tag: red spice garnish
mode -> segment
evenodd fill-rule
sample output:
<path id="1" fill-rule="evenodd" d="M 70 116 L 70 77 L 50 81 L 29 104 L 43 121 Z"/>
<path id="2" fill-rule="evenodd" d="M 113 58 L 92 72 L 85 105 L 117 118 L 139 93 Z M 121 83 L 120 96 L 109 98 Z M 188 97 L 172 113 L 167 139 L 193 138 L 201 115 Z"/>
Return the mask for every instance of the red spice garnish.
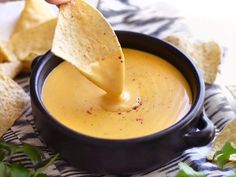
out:
<path id="1" fill-rule="evenodd" d="M 142 104 L 142 99 L 139 97 L 138 96 L 136 104 L 134 105 L 132 109 L 135 110 L 137 110 Z"/>
<path id="2" fill-rule="evenodd" d="M 92 113 L 93 107 L 90 107 L 86 112 L 91 115 Z"/>
<path id="3" fill-rule="evenodd" d="M 86 112 L 91 115 L 93 113 L 91 111 L 87 110 Z"/>
<path id="4" fill-rule="evenodd" d="M 143 124 L 143 122 L 144 120 L 141 118 L 137 118 L 136 121 L 139 122 L 141 123 L 139 124 Z"/>

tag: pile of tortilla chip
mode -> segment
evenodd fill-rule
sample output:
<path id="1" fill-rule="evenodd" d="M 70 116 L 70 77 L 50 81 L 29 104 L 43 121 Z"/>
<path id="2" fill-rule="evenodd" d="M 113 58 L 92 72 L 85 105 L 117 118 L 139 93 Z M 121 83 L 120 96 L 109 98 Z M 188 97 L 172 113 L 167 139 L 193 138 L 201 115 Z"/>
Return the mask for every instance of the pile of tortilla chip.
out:
<path id="1" fill-rule="evenodd" d="M 14 30 L 11 36 L 9 41 L 0 41 L 0 138 L 6 130 L 12 126 L 15 121 L 26 109 L 29 105 L 29 97 L 19 85 L 12 79 L 18 74 L 22 71 L 29 71 L 31 63 L 36 56 L 41 55 L 50 50 L 56 24 L 56 18 L 48 4 L 43 0 L 25 0 L 25 6 L 21 13 Z"/>
<path id="2" fill-rule="evenodd" d="M 0 41 L 0 71 L 5 74 L 13 78 L 22 70 L 29 71 L 30 67 L 32 61 L 36 56 L 41 55 L 48 51 L 51 47 L 54 31 L 56 24 L 56 18 L 48 4 L 43 0 L 26 0 L 24 9 L 23 9 L 19 18 L 15 26 L 15 28 L 11 36 L 9 41 Z M 5 68 L 12 68 L 10 70 Z"/>

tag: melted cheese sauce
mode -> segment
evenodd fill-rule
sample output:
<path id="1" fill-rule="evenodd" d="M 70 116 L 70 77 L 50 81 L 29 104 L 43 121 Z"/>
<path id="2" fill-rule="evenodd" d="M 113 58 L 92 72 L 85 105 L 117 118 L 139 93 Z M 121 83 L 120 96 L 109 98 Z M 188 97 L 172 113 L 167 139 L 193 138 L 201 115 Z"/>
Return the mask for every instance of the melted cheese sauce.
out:
<path id="1" fill-rule="evenodd" d="M 109 139 L 125 139 L 139 137 L 152 134 L 167 128 L 174 124 L 184 116 L 191 109 L 192 98 L 190 88 L 187 82 L 181 73 L 173 66 L 164 60 L 158 57 L 148 53 L 132 49 L 123 49 L 126 64 L 125 73 L 125 89 L 120 102 L 114 98 L 107 96 L 106 92 L 95 85 L 85 77 L 72 65 L 66 62 L 60 64 L 50 73 L 45 82 L 42 93 L 42 99 L 45 106 L 49 113 L 56 118 L 60 122 L 71 129 L 90 136 Z M 112 81 L 110 84 L 113 85 Z"/>

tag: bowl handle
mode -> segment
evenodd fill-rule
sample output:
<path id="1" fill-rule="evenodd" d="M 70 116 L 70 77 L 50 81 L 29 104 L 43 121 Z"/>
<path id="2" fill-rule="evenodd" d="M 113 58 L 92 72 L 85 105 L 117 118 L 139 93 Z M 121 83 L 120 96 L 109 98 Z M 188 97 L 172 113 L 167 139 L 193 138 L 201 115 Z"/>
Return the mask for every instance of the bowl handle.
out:
<path id="1" fill-rule="evenodd" d="M 207 116 L 205 112 L 205 109 L 203 109 L 202 114 L 201 112 L 200 118 L 197 124 L 197 127 L 194 131 L 186 133 L 185 136 L 185 138 L 187 145 L 191 147 L 196 146 L 203 146 L 208 144 L 214 138 L 215 134 L 215 130 L 214 126 L 212 122 Z"/>

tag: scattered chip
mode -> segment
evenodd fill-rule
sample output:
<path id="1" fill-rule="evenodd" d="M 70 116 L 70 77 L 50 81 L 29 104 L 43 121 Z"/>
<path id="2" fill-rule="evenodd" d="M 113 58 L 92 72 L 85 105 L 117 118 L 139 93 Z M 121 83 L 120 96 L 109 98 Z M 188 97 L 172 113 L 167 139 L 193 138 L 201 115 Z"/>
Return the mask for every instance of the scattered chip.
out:
<path id="1" fill-rule="evenodd" d="M 21 61 L 22 65 L 23 66 L 22 71 L 27 72 L 31 71 L 31 66 L 33 59 L 34 59 L 39 55 L 32 53 L 31 53 L 25 58 L 23 58 L 25 59 Z"/>
<path id="2" fill-rule="evenodd" d="M 0 73 L 11 78 L 13 78 L 18 74 L 19 74 L 22 69 L 22 65 L 21 62 L 17 61 L 12 61 L 14 62 L 10 62 L 0 63 Z"/>
<path id="3" fill-rule="evenodd" d="M 34 27 L 53 18 L 55 18 L 55 16 L 49 6 L 45 1 L 46 0 L 25 0 L 25 6 L 17 22 L 14 30 L 13 35 L 18 32 L 26 30 Z"/>
<path id="4" fill-rule="evenodd" d="M 41 55 L 51 49 L 52 39 L 53 41 L 54 32 L 56 24 L 56 19 L 51 19 L 53 20 L 48 21 L 37 26 L 33 28 L 23 31 L 19 32 L 12 36 L 11 41 L 10 41 L 14 52 L 17 57 L 20 61 L 32 61 L 35 57 L 37 55 Z"/>
<path id="5" fill-rule="evenodd" d="M 198 66 L 203 75 L 204 81 L 209 84 L 212 84 L 215 80 L 217 75 L 218 69 L 219 64 L 220 66 L 222 53 L 220 46 L 217 43 L 213 41 L 207 42 L 194 41 L 185 37 L 179 36 L 173 36 L 173 35 L 165 38 L 165 40 L 171 43 L 183 51 L 188 55 L 191 56 Z"/>
<path id="6" fill-rule="evenodd" d="M 56 55 L 66 60 L 74 65 L 89 79 L 98 86 L 111 93 L 118 94 L 123 90 L 124 74 L 124 57 L 118 40 L 114 32 L 100 12 L 82 0 L 71 0 L 70 2 L 60 6 L 60 10 L 52 48 L 52 52 Z M 111 83 L 116 83 L 117 85 L 111 88 Z M 106 71 L 108 67 L 110 71 Z"/>
<path id="7" fill-rule="evenodd" d="M 14 54 L 11 49 L 10 45 L 8 43 L 4 42 L 0 42 L 0 63 L 3 62 L 10 61 L 8 62 L 12 61 L 16 61 L 17 60 Z"/>
<path id="8" fill-rule="evenodd" d="M 0 136 L 2 136 L 4 132 L 12 126 L 16 119 L 18 119 L 20 115 L 24 112 L 26 108 L 29 104 L 29 97 L 24 91 L 18 84 L 8 77 L 1 74 L 0 75 L 0 123 Z"/>
<path id="9" fill-rule="evenodd" d="M 234 146 L 236 146 L 236 133 L 234 133 L 236 130 L 236 119 L 235 119 L 226 126 L 223 129 L 217 137 L 214 142 L 207 156 L 208 160 L 212 160 L 215 153 L 220 150 L 224 146 L 225 142 L 229 142 Z M 230 159 L 230 161 L 236 161 L 236 157 L 235 156 L 231 156 Z"/>

